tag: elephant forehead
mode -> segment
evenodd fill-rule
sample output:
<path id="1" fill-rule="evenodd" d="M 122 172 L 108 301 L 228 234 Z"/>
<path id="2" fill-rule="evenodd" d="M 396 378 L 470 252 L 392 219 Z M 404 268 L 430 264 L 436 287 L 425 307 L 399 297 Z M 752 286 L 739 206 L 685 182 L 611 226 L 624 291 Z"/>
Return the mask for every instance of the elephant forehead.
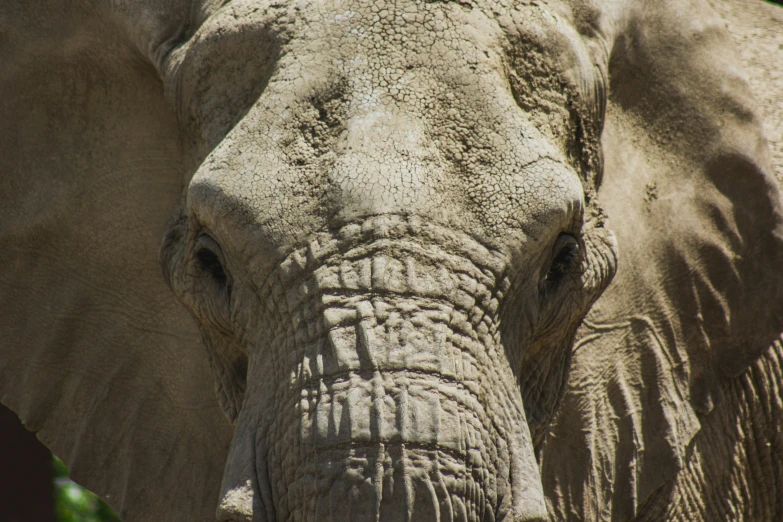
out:
<path id="1" fill-rule="evenodd" d="M 356 2 L 325 3 L 310 7 L 296 20 L 267 87 L 247 114 L 213 151 L 192 181 L 191 192 L 211 202 L 219 199 L 243 210 L 237 214 L 255 222 L 272 245 L 299 244 L 311 231 L 339 226 L 353 219 L 384 213 L 414 213 L 483 237 L 545 240 L 565 228 L 582 205 L 582 186 L 554 137 L 535 125 L 514 99 L 504 68 L 503 32 L 497 23 L 477 10 L 401 1 L 395 8 Z M 207 211 L 201 210 L 202 220 L 211 221 Z M 221 210 L 211 203 L 205 207 Z"/>

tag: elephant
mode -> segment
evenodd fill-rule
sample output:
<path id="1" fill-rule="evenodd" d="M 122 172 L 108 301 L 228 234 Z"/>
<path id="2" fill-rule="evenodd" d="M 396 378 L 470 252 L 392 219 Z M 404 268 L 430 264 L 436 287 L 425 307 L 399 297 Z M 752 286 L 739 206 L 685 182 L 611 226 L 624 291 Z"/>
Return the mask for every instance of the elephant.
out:
<path id="1" fill-rule="evenodd" d="M 44 0 L 0 4 L 0 253 L 0 399 L 71 468 L 72 476 L 106 499 L 124 520 L 312 521 L 783 520 L 783 206 L 776 178 L 783 175 L 780 132 L 783 49 L 781 8 L 757 0 L 488 0 L 364 2 L 357 0 Z"/>

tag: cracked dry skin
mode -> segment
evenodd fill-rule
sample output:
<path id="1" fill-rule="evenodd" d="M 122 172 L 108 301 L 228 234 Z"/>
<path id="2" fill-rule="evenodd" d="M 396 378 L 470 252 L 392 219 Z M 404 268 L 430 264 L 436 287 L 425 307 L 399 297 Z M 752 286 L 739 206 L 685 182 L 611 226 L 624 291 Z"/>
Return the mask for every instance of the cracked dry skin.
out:
<path id="1" fill-rule="evenodd" d="M 598 157 L 590 101 L 550 73 L 555 57 L 530 44 L 525 55 L 511 53 L 538 31 L 565 43 L 542 9 L 407 1 L 394 4 L 355 2 L 271 3 L 233 2 L 207 20 L 188 44 L 167 57 L 168 89 L 186 93 L 181 118 L 192 123 L 193 140 L 205 158 L 190 183 L 182 216 L 169 234 L 162 253 L 173 287 L 202 324 L 222 405 L 237 427 L 223 483 L 219 520 L 533 521 L 546 519 L 546 507 L 534 451 L 564 386 L 572 339 L 579 320 L 612 277 L 615 255 L 612 236 L 601 227 L 599 208 L 585 205 L 585 191 L 592 192 Z M 258 44 L 230 85 L 214 70 L 239 65 L 225 59 L 247 51 L 249 38 Z M 264 86 L 255 99 L 220 96 L 242 84 Z M 254 31 L 240 40 L 225 32 Z M 575 62 L 580 50 L 561 50 Z"/>

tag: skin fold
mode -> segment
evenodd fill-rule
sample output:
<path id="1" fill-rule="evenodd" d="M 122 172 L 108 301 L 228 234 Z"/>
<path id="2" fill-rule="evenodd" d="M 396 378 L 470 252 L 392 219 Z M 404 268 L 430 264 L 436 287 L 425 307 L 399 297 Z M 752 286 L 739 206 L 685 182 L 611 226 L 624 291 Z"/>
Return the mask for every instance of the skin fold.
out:
<path id="1" fill-rule="evenodd" d="M 644 3 L 582 0 L 540 2 L 184 1 L 144 3 L 72 3 L 57 20 L 21 7 L 0 8 L 7 66 L 0 83 L 10 94 L 1 109 L 4 171 L 0 241 L 10 257 L 2 275 L 1 398 L 127 520 L 310 521 L 776 520 L 783 516 L 783 408 L 780 401 L 783 316 L 783 212 L 760 116 L 724 22 L 705 1 Z"/>

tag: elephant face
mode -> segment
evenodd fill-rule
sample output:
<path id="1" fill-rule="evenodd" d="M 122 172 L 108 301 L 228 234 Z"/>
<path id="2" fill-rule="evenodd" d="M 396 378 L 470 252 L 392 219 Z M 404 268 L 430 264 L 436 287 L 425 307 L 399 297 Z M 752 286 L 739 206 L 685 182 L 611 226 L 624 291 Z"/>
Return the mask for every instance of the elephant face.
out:
<path id="1" fill-rule="evenodd" d="M 601 226 L 600 211 L 590 199 L 600 167 L 596 133 L 601 91 L 588 100 L 574 84 L 600 85 L 591 68 L 579 68 L 580 42 L 556 28 L 538 7 L 516 12 L 516 19 L 504 19 L 486 8 L 410 1 L 389 9 L 359 2 L 277 6 L 238 1 L 209 18 L 188 45 L 167 57 L 168 87 L 177 92 L 181 119 L 187 122 L 198 167 L 187 188 L 183 206 L 162 247 L 163 267 L 176 294 L 192 311 L 206 340 L 220 402 L 236 429 L 224 478 L 220 520 L 541 520 L 547 514 L 534 452 L 563 388 L 576 326 L 615 273 L 614 237 Z M 560 42 L 545 53 L 542 40 Z"/>
<path id="2" fill-rule="evenodd" d="M 42 0 L 0 4 L 0 400 L 68 464 L 74 478 L 107 499 L 124 520 L 213 520 L 227 521 L 504 520 L 777 520 L 783 509 L 783 480 L 769 479 L 782 465 L 783 408 L 773 391 L 783 388 L 783 206 L 773 173 L 782 167 L 779 142 L 771 159 L 753 97 L 726 26 L 739 36 L 752 78 L 774 115 L 783 86 L 769 68 L 783 61 L 778 8 L 759 0 L 659 0 L 416 1 L 300 0 Z"/>

